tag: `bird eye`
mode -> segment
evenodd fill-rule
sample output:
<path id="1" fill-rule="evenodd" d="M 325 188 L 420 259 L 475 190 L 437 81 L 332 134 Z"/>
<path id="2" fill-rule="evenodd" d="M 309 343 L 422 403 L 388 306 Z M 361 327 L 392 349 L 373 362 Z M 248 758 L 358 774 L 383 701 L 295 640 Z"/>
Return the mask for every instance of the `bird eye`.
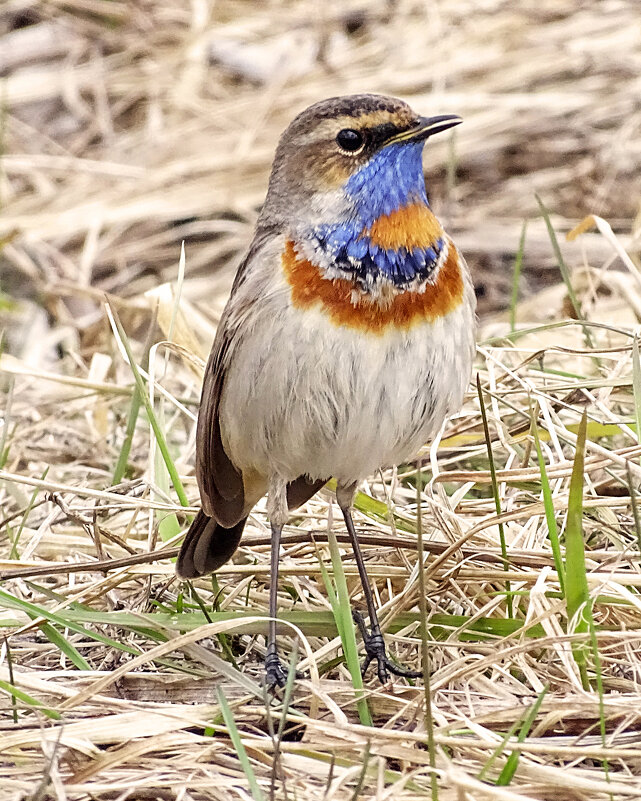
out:
<path id="1" fill-rule="evenodd" d="M 343 129 L 336 135 L 336 142 L 342 150 L 353 153 L 359 150 L 364 145 L 364 137 L 359 131 L 352 129 Z"/>

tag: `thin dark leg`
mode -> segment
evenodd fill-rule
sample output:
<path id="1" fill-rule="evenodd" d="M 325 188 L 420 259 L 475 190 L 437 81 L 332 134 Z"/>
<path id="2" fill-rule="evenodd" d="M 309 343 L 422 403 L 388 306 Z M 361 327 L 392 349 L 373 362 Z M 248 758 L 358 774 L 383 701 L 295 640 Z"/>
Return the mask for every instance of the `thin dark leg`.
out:
<path id="1" fill-rule="evenodd" d="M 265 659 L 266 683 L 270 689 L 277 686 L 281 687 L 286 684 L 287 674 L 283 668 L 277 653 L 276 636 L 276 625 L 278 581 L 280 546 L 282 527 L 271 523 L 272 534 L 271 547 L 271 572 L 270 579 L 269 612 L 270 617 L 267 641 L 267 651 Z"/>
<path id="2" fill-rule="evenodd" d="M 372 661 L 377 660 L 377 672 L 379 680 L 383 683 L 387 682 L 389 677 L 388 671 L 397 675 L 412 678 L 417 678 L 423 675 L 422 671 L 415 671 L 396 665 L 387 657 L 384 640 L 380 627 L 372 592 L 351 513 L 351 508 L 355 486 L 345 488 L 338 486 L 336 496 L 341 509 L 352 545 L 364 593 L 370 624 L 370 631 L 368 632 L 361 613 L 355 610 L 352 614 L 363 638 L 366 654 L 366 658 L 362 667 L 363 675 Z"/>

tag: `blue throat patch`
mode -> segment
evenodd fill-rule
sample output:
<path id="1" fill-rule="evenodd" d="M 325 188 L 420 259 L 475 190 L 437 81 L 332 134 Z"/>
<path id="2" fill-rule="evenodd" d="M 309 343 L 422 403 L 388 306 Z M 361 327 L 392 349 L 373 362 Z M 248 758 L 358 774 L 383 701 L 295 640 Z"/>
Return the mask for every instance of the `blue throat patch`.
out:
<path id="1" fill-rule="evenodd" d="M 428 205 L 422 166 L 422 153 L 424 142 L 413 144 L 396 144 L 385 147 L 374 155 L 364 166 L 350 177 L 345 186 L 345 192 L 355 200 L 360 223 L 365 227 L 370 227 L 381 215 L 387 215 L 411 202 L 422 202 Z"/>
<path id="2" fill-rule="evenodd" d="M 400 290 L 416 286 L 429 280 L 435 269 L 444 241 L 441 237 L 421 247 L 386 249 L 376 244 L 364 233 L 380 218 L 412 204 L 419 203 L 429 207 L 422 168 L 422 151 L 424 142 L 391 145 L 382 149 L 347 181 L 344 191 L 354 202 L 354 213 L 351 219 L 341 223 L 317 225 L 310 234 L 315 246 L 338 272 L 354 281 L 363 291 L 368 292 L 384 278 Z"/>

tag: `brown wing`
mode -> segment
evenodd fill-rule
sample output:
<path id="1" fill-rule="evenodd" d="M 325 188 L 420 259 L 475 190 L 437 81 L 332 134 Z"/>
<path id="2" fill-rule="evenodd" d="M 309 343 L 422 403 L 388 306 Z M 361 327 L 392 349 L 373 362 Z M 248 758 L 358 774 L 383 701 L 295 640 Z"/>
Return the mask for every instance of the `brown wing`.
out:
<path id="1" fill-rule="evenodd" d="M 232 463 L 225 451 L 222 442 L 219 418 L 219 402 L 224 376 L 224 372 L 216 357 L 220 354 L 212 352 L 206 370 L 202 393 L 197 429 L 196 473 L 204 512 L 226 528 L 230 528 L 242 519 L 244 506 L 244 492 L 242 474 Z"/>
<path id="2" fill-rule="evenodd" d="M 257 252 L 274 233 L 272 229 L 264 229 L 257 232 L 250 250 L 238 269 L 229 300 L 220 321 L 205 372 L 197 428 L 196 451 L 196 473 L 201 496 L 203 511 L 208 517 L 212 517 L 224 528 L 233 528 L 246 516 L 243 479 L 242 474 L 232 462 L 223 447 L 219 415 L 219 405 L 227 367 L 233 355 L 235 329 L 232 323 L 232 318 L 235 311 L 234 296 L 246 278 L 251 266 L 251 261 Z"/>

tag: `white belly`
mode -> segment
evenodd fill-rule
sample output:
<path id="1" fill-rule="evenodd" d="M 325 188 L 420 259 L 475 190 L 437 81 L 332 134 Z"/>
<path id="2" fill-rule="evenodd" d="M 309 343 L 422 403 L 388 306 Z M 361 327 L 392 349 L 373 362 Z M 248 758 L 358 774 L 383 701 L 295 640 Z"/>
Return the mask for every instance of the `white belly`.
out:
<path id="1" fill-rule="evenodd" d="M 470 375 L 474 344 L 474 311 L 465 303 L 437 322 L 417 325 L 404 332 L 395 331 L 378 336 L 332 325 L 321 312 L 299 311 L 290 307 L 264 314 L 253 320 L 251 335 L 244 338 L 235 351 L 225 378 L 220 408 L 221 430 L 224 446 L 236 466 L 242 470 L 253 469 L 266 476 L 278 475 L 289 482 L 302 474 L 316 479 L 335 477 L 343 484 L 363 479 L 380 468 L 410 460 L 440 426 L 447 415 L 459 409 Z"/>

